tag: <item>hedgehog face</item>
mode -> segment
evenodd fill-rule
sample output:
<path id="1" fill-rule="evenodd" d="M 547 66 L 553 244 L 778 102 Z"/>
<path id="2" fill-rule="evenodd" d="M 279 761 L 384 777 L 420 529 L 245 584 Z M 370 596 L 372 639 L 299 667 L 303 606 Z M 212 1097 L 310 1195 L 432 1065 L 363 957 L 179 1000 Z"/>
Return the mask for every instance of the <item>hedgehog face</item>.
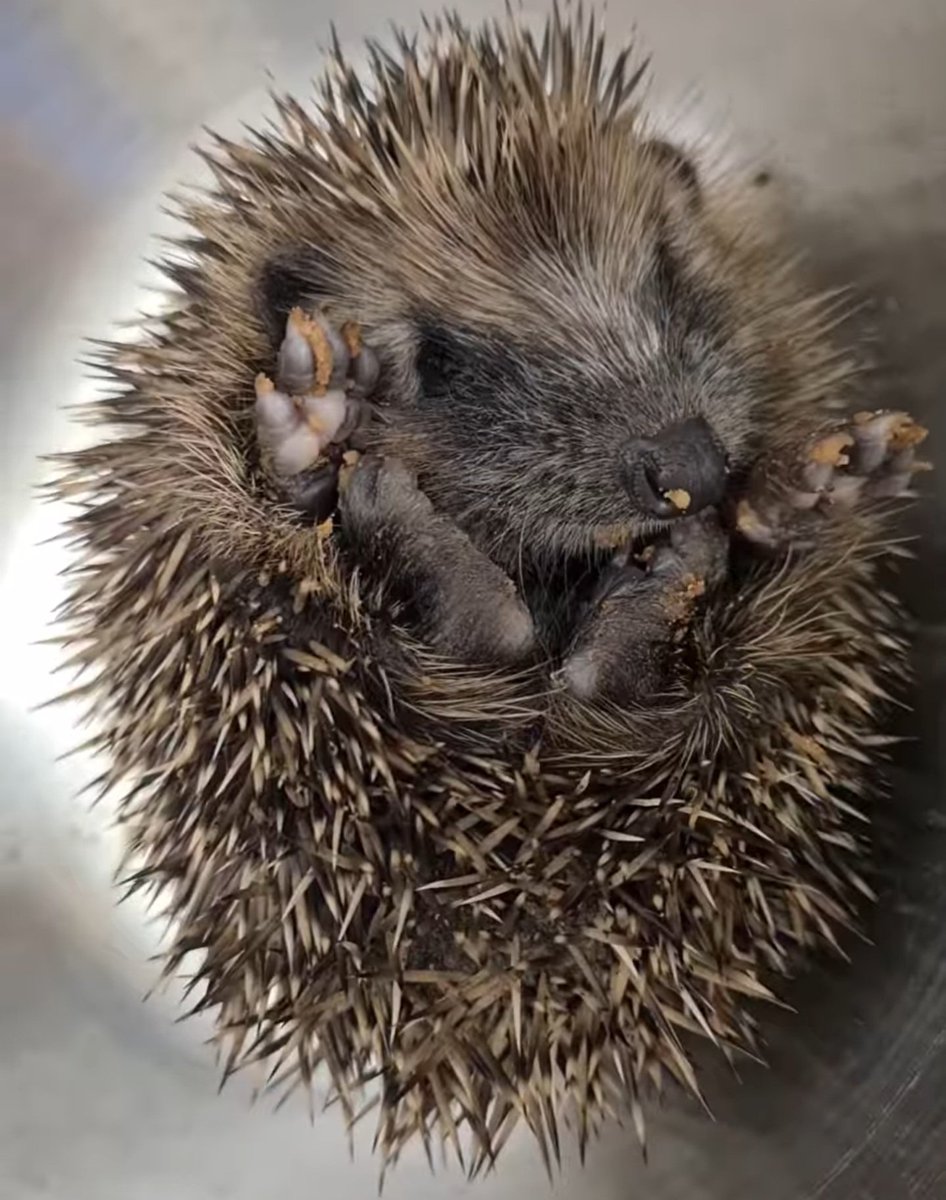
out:
<path id="1" fill-rule="evenodd" d="M 608 538 L 652 530 L 656 525 L 720 502 L 725 491 L 730 459 L 738 460 L 743 445 L 742 426 L 751 413 L 753 397 L 740 375 L 738 363 L 728 363 L 725 346 L 714 346 L 702 330 L 689 335 L 635 314 L 625 331 L 602 328 L 599 337 L 576 336 L 574 353 L 566 354 L 558 344 L 519 343 L 497 331 L 479 331 L 426 318 L 418 329 L 416 396 L 405 412 L 397 414 L 407 452 L 434 504 L 500 547 L 509 544 L 535 550 L 577 552 Z"/>
<path id="2" fill-rule="evenodd" d="M 532 246 L 506 262 L 498 248 L 493 262 L 454 260 L 453 291 L 438 304 L 407 297 L 407 314 L 391 333 L 382 319 L 377 329 L 394 382 L 385 399 L 387 448 L 410 462 L 437 508 L 451 515 L 499 560 L 526 552 L 537 557 L 576 554 L 652 531 L 666 523 L 721 502 L 730 472 L 743 466 L 765 387 L 721 274 L 700 260 L 700 243 L 675 243 L 672 222 L 664 219 L 660 238 L 629 231 L 636 241 L 582 260 L 574 244 L 545 245 L 535 237 Z"/>
<path id="3" fill-rule="evenodd" d="M 745 466 L 766 391 L 764 336 L 752 328 L 735 252 L 716 228 L 693 166 L 665 143 L 639 143 L 620 130 L 592 128 L 556 144 L 526 143 L 522 178 L 489 191 L 481 181 L 453 179 L 432 197 L 407 185 L 395 208 L 326 247 L 295 254 L 289 282 L 277 279 L 268 289 L 278 316 L 288 303 L 327 303 L 361 322 L 383 363 L 379 449 L 405 460 L 438 510 L 452 517 L 498 561 L 579 555 L 642 535 L 721 502 L 730 473 Z"/>

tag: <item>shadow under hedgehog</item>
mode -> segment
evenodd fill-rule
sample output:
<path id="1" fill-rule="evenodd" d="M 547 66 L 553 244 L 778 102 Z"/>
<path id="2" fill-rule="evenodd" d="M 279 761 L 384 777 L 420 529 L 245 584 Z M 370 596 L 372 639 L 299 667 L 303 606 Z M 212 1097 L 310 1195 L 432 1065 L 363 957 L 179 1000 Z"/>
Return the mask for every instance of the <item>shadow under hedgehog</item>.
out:
<path id="1" fill-rule="evenodd" d="M 381 1153 L 394 1157 L 409 1138 L 472 1139 L 471 1168 L 489 1164 L 521 1118 L 553 1159 L 569 1113 L 582 1146 L 604 1118 L 630 1111 L 642 1130 L 641 1092 L 668 1076 L 697 1091 L 686 1038 L 700 1033 L 730 1052 L 755 1046 L 751 999 L 854 916 L 866 841 L 859 810 L 875 793 L 884 699 L 906 672 L 900 611 L 879 577 L 899 549 L 888 518 L 909 490 L 923 431 L 902 412 L 856 412 L 848 354 L 832 342 L 833 302 L 805 290 L 745 179 L 705 172 L 646 126 L 627 49 L 608 62 L 592 20 L 554 16 L 538 40 L 513 20 L 472 33 L 452 18 L 389 53 L 373 46 L 367 86 L 335 49 L 314 113 L 284 97 L 273 128 L 208 152 L 215 188 L 183 207 L 190 228 L 165 268 L 179 289 L 169 309 L 134 345 L 107 346 L 101 359 L 117 386 L 94 410 L 121 433 L 64 459 L 55 491 L 81 506 L 69 529 L 81 548 L 64 617 L 77 662 L 93 671 L 106 792 L 121 784 L 133 884 L 163 891 L 176 918 L 166 970 L 199 950 L 198 1006 L 215 1010 L 228 1069 L 262 1058 L 289 1088 L 324 1069 L 352 1119 L 362 1084 L 379 1087 Z"/>

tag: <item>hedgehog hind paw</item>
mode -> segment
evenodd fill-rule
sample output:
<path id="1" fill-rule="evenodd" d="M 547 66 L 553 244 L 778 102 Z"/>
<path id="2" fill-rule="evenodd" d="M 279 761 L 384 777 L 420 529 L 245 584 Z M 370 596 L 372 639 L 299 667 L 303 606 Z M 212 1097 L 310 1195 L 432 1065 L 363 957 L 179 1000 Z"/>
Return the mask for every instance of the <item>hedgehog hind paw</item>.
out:
<path id="1" fill-rule="evenodd" d="M 712 510 L 675 524 L 668 540 L 653 547 L 643 567 L 632 561 L 614 564 L 603 576 L 560 670 L 560 679 L 568 693 L 581 702 L 606 702 L 628 705 L 640 703 L 670 689 L 675 681 L 674 648 L 683 640 L 704 595 L 727 576 L 729 557 L 729 537 Z"/>
<path id="2" fill-rule="evenodd" d="M 667 658 L 672 645 L 672 622 L 664 609 L 670 590 L 665 581 L 630 564 L 610 571 L 599 592 L 596 602 L 579 628 L 558 673 L 558 681 L 569 696 L 583 703 L 633 705 L 664 690 L 667 682 Z"/>

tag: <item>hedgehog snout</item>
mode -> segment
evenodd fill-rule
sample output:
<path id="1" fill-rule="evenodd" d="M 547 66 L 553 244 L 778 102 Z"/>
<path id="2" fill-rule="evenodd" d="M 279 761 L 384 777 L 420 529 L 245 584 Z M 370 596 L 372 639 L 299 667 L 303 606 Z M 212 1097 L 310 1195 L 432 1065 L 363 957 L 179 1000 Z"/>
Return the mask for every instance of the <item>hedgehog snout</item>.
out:
<path id="1" fill-rule="evenodd" d="M 666 519 L 694 513 L 721 502 L 725 491 L 728 471 L 726 457 L 709 424 L 700 416 L 669 426 L 652 439 L 634 439 L 623 451 L 621 466 L 624 485 L 638 510 L 646 515 Z"/>

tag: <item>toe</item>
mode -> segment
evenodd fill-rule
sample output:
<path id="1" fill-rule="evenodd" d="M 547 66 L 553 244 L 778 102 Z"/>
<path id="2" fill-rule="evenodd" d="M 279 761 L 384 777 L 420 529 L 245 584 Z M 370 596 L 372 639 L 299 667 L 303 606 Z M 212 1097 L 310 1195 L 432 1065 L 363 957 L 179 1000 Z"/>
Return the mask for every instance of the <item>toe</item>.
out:
<path id="1" fill-rule="evenodd" d="M 348 416 L 348 404 L 344 392 L 340 390 L 331 390 L 322 395 L 311 395 L 303 397 L 300 407 L 305 422 L 313 432 L 318 433 L 326 445 L 337 440 L 340 432 L 345 424 Z"/>
<path id="2" fill-rule="evenodd" d="M 280 390 L 292 395 L 301 395 L 310 391 L 313 387 L 315 375 L 315 360 L 312 348 L 306 334 L 308 320 L 300 308 L 294 308 L 289 315 L 286 326 L 285 336 L 278 352 L 277 367 L 277 379 Z"/>
<path id="3" fill-rule="evenodd" d="M 324 386 L 329 389 L 342 388 L 348 375 L 350 363 L 350 352 L 345 336 L 320 314 L 316 314 L 311 323 L 311 336 L 313 345 L 319 345 L 320 351 L 316 357 L 322 364 Z"/>
<path id="4" fill-rule="evenodd" d="M 489 636 L 496 648 L 496 654 L 500 661 L 511 663 L 519 662 L 531 655 L 536 645 L 534 624 L 531 615 L 523 602 L 517 596 L 513 596 L 500 605 L 495 622 L 491 622 Z"/>
<path id="5" fill-rule="evenodd" d="M 275 388 L 274 383 L 261 373 L 255 381 L 256 398 L 255 413 L 258 437 L 264 445 L 270 446 L 289 435 L 298 426 L 298 414 L 290 397 Z"/>
<path id="6" fill-rule="evenodd" d="M 837 472 L 850 464 L 850 449 L 854 444 L 854 437 L 846 431 L 837 431 L 817 439 L 810 447 L 802 471 L 802 483 L 801 494 L 819 494 L 829 489 Z"/>
<path id="7" fill-rule="evenodd" d="M 342 512 L 352 530 L 360 531 L 363 535 L 382 528 L 387 524 L 402 522 L 416 531 L 416 536 L 420 538 L 423 522 L 433 514 L 431 502 L 418 487 L 416 478 L 398 459 L 384 459 L 375 455 L 363 455 L 356 464 L 345 471 L 342 483 Z"/>
<path id="8" fill-rule="evenodd" d="M 353 359 L 351 366 L 351 370 L 353 382 L 359 394 L 366 396 L 370 394 L 376 384 L 380 371 L 378 358 L 371 348 L 362 344 Z"/>
<path id="9" fill-rule="evenodd" d="M 561 672 L 561 680 L 568 692 L 577 699 L 587 701 L 593 700 L 600 690 L 600 666 L 592 650 L 588 648 L 576 652 L 564 662 Z"/>
<path id="10" fill-rule="evenodd" d="M 925 440 L 928 431 L 905 413 L 897 411 L 883 411 L 872 413 L 860 413 L 855 416 L 852 427 L 856 442 L 856 454 L 851 468 L 867 478 L 864 490 L 871 498 L 886 499 L 906 498 L 912 494 L 910 488 L 914 473 L 928 466 L 916 460 L 916 449 Z"/>
<path id="11" fill-rule="evenodd" d="M 347 375 L 349 364 L 349 352 L 344 338 L 320 313 L 306 318 L 302 331 L 313 355 L 315 376 L 313 390 L 321 394 L 332 388 L 342 388 Z"/>

